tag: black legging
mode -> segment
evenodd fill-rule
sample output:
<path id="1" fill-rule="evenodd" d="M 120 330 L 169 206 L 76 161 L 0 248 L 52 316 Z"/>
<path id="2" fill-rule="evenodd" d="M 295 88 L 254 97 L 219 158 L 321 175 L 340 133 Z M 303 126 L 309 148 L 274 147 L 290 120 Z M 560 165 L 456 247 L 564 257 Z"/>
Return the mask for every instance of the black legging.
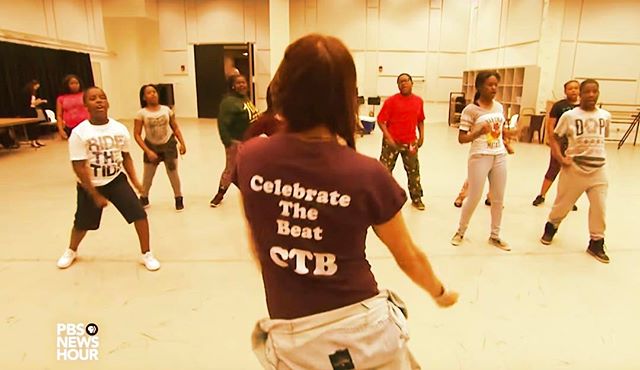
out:
<path id="1" fill-rule="evenodd" d="M 27 137 L 26 139 L 31 141 L 36 140 L 41 136 L 42 132 L 40 125 L 40 123 L 32 123 L 26 125 L 26 133 Z M 29 108 L 25 113 L 25 117 L 32 118 L 37 118 L 37 113 L 35 108 Z"/>

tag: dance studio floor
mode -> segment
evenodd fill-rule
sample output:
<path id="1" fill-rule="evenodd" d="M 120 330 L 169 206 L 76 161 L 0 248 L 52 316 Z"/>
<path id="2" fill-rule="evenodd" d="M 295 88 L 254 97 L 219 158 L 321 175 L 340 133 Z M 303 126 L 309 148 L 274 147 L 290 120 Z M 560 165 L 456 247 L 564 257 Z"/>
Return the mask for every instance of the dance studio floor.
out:
<path id="1" fill-rule="evenodd" d="M 159 272 L 148 272 L 138 263 L 139 249 L 133 226 L 128 226 L 112 205 L 106 208 L 101 229 L 89 234 L 79 249 L 79 259 L 68 270 L 58 270 L 54 263 L 66 247 L 75 208 L 74 177 L 68 160 L 66 143 L 49 139 L 43 149 L 0 150 L 0 369 L 138 369 L 260 369 L 249 344 L 254 322 L 266 314 L 261 278 L 249 255 L 237 190 L 232 188 L 219 209 L 208 207 L 225 162 L 214 120 L 180 120 L 189 150 L 179 165 L 186 207 L 184 213 L 175 213 L 170 185 L 163 169 L 159 169 L 151 192 L 149 214 L 153 250 L 163 265 Z M 478 206 L 463 245 L 455 248 L 448 243 L 456 228 L 460 210 L 451 205 L 465 178 L 467 147 L 457 144 L 457 132 L 443 124 L 427 124 L 425 147 L 419 152 L 427 212 L 416 211 L 408 203 L 402 211 L 417 243 L 424 249 L 447 286 L 460 292 L 459 305 L 447 310 L 438 309 L 429 297 L 406 277 L 374 235 L 369 235 L 368 254 L 380 286 L 394 289 L 409 305 L 412 350 L 424 369 L 505 370 L 587 370 L 640 369 L 640 243 L 634 229 L 640 226 L 640 146 L 627 145 L 617 152 L 614 143 L 608 146 L 609 189 L 606 242 L 612 263 L 604 266 L 585 253 L 588 237 L 587 223 L 588 205 L 585 196 L 561 226 L 552 246 L 542 246 L 538 241 L 556 192 L 553 187 L 544 206 L 532 207 L 548 162 L 548 147 L 534 144 L 516 144 L 516 154 L 510 157 L 502 237 L 512 245 L 513 251 L 505 252 L 488 245 L 489 209 L 483 205 Z M 56 361 L 57 323 L 95 323 L 99 329 L 98 360 L 89 362 Z M 372 157 L 379 154 L 381 136 L 378 130 L 358 141 L 359 150 Z M 406 187 L 406 178 L 399 160 L 394 176 Z M 135 146 L 134 157 L 141 177 L 141 151 Z"/>

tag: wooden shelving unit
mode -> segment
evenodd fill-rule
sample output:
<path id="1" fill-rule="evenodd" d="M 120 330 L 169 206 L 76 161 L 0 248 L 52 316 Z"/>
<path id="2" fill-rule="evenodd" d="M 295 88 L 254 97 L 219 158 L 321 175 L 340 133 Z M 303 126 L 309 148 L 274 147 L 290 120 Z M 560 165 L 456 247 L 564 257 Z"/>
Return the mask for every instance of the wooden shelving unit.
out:
<path id="1" fill-rule="evenodd" d="M 522 66 L 518 67 L 496 68 L 501 77 L 501 81 L 499 84 L 496 99 L 503 104 L 506 116 L 510 117 L 515 114 L 518 114 L 526 108 L 535 112 L 540 74 L 540 68 L 537 66 Z M 462 92 L 464 92 L 467 103 L 471 103 L 475 92 L 475 80 L 477 73 L 482 70 L 471 70 L 463 72 L 463 77 Z"/>

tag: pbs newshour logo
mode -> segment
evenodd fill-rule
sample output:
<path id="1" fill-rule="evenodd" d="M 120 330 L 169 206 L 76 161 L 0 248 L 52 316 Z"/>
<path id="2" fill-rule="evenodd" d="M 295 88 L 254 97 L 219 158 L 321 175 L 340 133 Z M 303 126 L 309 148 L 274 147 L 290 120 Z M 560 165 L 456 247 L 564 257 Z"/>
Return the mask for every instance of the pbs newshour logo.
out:
<path id="1" fill-rule="evenodd" d="M 66 361 L 94 361 L 98 360 L 99 339 L 98 332 L 98 326 L 93 323 L 86 324 L 80 323 L 58 323 L 56 327 L 57 337 L 57 360 Z"/>

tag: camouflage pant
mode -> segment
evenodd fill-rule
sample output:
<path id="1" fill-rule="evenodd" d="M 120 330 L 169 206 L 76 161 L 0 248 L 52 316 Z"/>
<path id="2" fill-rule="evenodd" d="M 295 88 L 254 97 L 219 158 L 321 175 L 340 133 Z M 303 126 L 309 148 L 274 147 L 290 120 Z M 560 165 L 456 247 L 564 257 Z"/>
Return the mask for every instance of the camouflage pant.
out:
<path id="1" fill-rule="evenodd" d="M 398 144 L 398 148 L 394 148 L 387 143 L 386 140 L 383 140 L 380 161 L 390 172 L 393 172 L 398 156 L 401 155 L 405 170 L 407 174 L 409 191 L 412 201 L 420 200 L 423 195 L 422 188 L 420 182 L 420 169 L 417 150 L 413 153 L 409 150 L 409 144 Z M 417 143 L 412 144 L 417 148 Z"/>

